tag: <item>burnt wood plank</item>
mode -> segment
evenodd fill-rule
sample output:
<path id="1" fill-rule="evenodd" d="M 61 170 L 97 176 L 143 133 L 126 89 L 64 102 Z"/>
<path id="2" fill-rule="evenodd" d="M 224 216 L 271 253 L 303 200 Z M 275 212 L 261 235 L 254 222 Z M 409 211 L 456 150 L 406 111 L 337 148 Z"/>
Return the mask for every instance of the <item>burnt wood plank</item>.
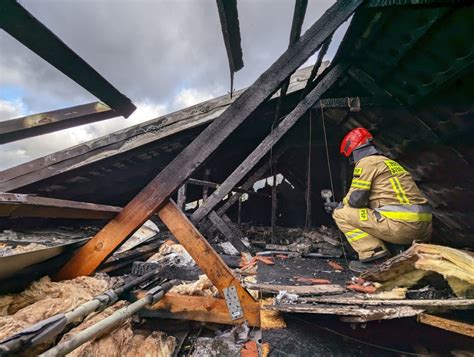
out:
<path id="1" fill-rule="evenodd" d="M 347 66 L 346 64 L 338 64 L 330 70 L 311 92 L 297 105 L 295 109 L 286 116 L 280 123 L 234 171 L 192 215 L 191 220 L 195 223 L 199 222 L 227 195 L 268 152 L 298 120 L 298 119 L 308 111 L 328 88 L 335 83 L 338 78 L 344 73 Z"/>
<path id="2" fill-rule="evenodd" d="M 0 122 L 0 144 L 11 142 L 49 133 L 64 129 L 117 117 L 119 114 L 106 105 L 100 102 L 95 102 L 86 104 L 27 116 L 4 121 Z"/>
<path id="3" fill-rule="evenodd" d="M 305 62 L 333 31 L 343 23 L 362 2 L 362 0 L 352 0 L 336 3 L 289 49 L 242 94 L 220 117 L 213 122 L 140 192 L 125 206 L 123 210 L 102 229 L 99 233 L 77 252 L 73 259 L 65 265 L 59 275 L 64 278 L 91 274 L 103 260 L 104 260 L 128 238 L 156 211 L 165 205 L 169 197 L 220 145 L 255 109 L 274 93 L 281 84 L 285 80 L 301 65 Z M 76 257 L 82 257 L 88 260 L 89 264 L 78 270 L 78 262 Z M 319 90 L 315 89 L 316 97 L 312 105 L 320 96 Z M 300 103 L 297 108 L 307 110 L 305 105 Z M 301 116 L 297 110 L 293 116 Z M 307 103 L 306 98 L 301 103 Z M 327 85 L 332 81 L 326 80 Z M 282 131 L 277 128 L 276 133 Z M 316 88 L 323 89 L 322 85 Z"/>
<path id="4" fill-rule="evenodd" d="M 67 218 L 90 219 L 110 219 L 117 215 L 121 208 L 113 206 L 82 202 L 49 198 L 24 194 L 0 193 L 0 217 L 31 217 L 54 218 Z"/>
<path id="5" fill-rule="evenodd" d="M 241 242 L 239 238 L 221 217 L 219 217 L 215 211 L 210 213 L 209 218 L 214 225 L 231 244 L 235 247 L 237 251 L 242 252 L 247 252 L 248 250 L 245 245 Z"/>

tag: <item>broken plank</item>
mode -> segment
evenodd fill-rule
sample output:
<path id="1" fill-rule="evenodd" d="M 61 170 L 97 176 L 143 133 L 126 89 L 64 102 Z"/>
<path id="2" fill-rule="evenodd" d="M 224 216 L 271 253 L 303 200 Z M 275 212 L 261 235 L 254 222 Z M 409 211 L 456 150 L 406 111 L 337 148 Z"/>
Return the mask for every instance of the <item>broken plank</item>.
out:
<path id="1" fill-rule="evenodd" d="M 346 305 L 382 306 L 412 306 L 435 307 L 464 308 L 474 309 L 474 299 L 430 299 L 416 300 L 412 299 L 392 300 L 386 300 L 365 298 L 347 297 L 316 297 L 314 298 L 302 298 L 301 301 L 315 303 L 341 304 Z"/>
<path id="2" fill-rule="evenodd" d="M 418 322 L 432 326 L 449 331 L 468 336 L 474 337 L 474 325 L 469 323 L 463 322 L 458 321 L 425 313 L 421 313 L 417 318 Z"/>
<path id="3" fill-rule="evenodd" d="M 257 283 L 249 283 L 245 285 L 248 287 L 248 288 L 265 292 L 277 293 L 281 291 L 286 291 L 286 292 L 303 296 L 308 295 L 338 294 L 345 292 L 345 288 L 340 285 L 336 284 L 316 285 L 306 286 L 284 285 L 280 285 Z"/>
<path id="4" fill-rule="evenodd" d="M 76 106 L 48 112 L 41 113 L 4 121 L 0 122 L 0 144 L 3 144 L 61 130 L 108 119 L 116 117 L 120 115 L 113 110 L 108 106 L 100 102 L 95 102 Z"/>
<path id="5" fill-rule="evenodd" d="M 188 185 L 184 184 L 178 189 L 177 198 L 177 204 L 178 208 L 182 210 L 183 212 L 185 211 L 186 201 L 187 186 Z"/>
<path id="6" fill-rule="evenodd" d="M 75 254 L 73 258 L 59 272 L 58 277 L 65 278 L 72 278 L 82 275 L 88 275 L 94 272 L 96 268 L 142 225 L 156 211 L 165 206 L 171 209 L 168 199 L 184 181 L 188 179 L 195 171 L 224 141 L 241 124 L 268 98 L 274 93 L 282 82 L 288 78 L 298 67 L 304 63 L 329 35 L 345 21 L 362 2 L 362 0 L 350 0 L 342 2 L 337 2 L 323 14 L 292 47 L 283 53 L 276 62 L 255 81 L 219 118 L 214 121 L 190 144 L 128 203 L 121 212 L 108 223 L 103 229 Z M 307 111 L 308 103 L 308 97 L 316 101 L 333 80 L 320 81 L 324 84 L 317 87 L 301 102 L 307 105 L 298 105 L 299 110 Z M 339 72 L 342 67 L 338 66 L 329 73 Z M 300 117 L 298 111 L 294 116 Z M 87 260 L 87 264 L 81 263 Z"/>
<path id="7" fill-rule="evenodd" d="M 141 316 L 177 319 L 183 319 L 196 321 L 209 322 L 224 324 L 240 324 L 243 320 L 231 320 L 225 299 L 203 296 L 195 296 L 181 295 L 174 293 L 167 293 L 161 300 L 145 309 L 140 312 Z M 250 326 L 260 326 L 253 320 L 248 322 Z M 145 293 L 141 292 L 136 295 L 139 299 Z"/>
<path id="8" fill-rule="evenodd" d="M 238 236 L 236 236 L 232 229 L 225 223 L 221 217 L 220 218 L 214 210 L 209 216 L 210 220 L 219 231 L 236 249 L 237 251 L 242 252 L 247 252 L 248 250 L 246 246 L 241 242 Z"/>
<path id="9" fill-rule="evenodd" d="M 24 194 L 0 193 L 0 217 L 31 217 L 54 218 L 100 219 L 110 219 L 114 217 L 120 212 L 121 208 L 113 206 L 82 202 L 50 198 Z"/>
<path id="10" fill-rule="evenodd" d="M 341 63 L 336 65 L 327 73 L 310 93 L 288 114 L 252 152 L 212 194 L 192 215 L 191 219 L 194 223 L 198 223 L 214 209 L 214 208 L 248 173 L 270 150 L 283 136 L 287 131 L 293 127 L 301 116 L 307 112 L 325 92 L 346 70 L 347 64 Z"/>
<path id="11" fill-rule="evenodd" d="M 364 308 L 355 305 L 339 306 L 318 305 L 308 304 L 279 304 L 275 305 L 268 305 L 264 307 L 265 309 L 293 313 L 325 314 L 342 316 L 344 321 L 351 322 L 365 322 L 369 321 L 391 319 L 416 316 L 421 313 L 424 309 L 416 309 L 408 306 L 400 307 L 382 307 Z"/>

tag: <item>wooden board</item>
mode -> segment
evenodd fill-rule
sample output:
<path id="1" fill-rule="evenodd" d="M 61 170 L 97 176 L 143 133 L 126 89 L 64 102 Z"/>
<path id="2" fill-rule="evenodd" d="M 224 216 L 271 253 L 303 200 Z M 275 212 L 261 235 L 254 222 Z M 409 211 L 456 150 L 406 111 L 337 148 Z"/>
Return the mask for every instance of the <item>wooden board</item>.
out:
<path id="1" fill-rule="evenodd" d="M 417 320 L 422 323 L 453 332 L 467 336 L 474 337 L 474 324 L 467 323 L 436 316 L 424 313 L 423 313 L 418 316 Z"/>
<path id="2" fill-rule="evenodd" d="M 376 306 L 418 306 L 429 307 L 450 308 L 454 309 L 458 308 L 463 309 L 474 309 L 474 299 L 423 299 L 417 300 L 411 299 L 391 300 L 371 299 L 370 297 L 366 298 L 354 297 L 343 297 L 337 296 L 333 297 L 329 296 L 322 296 L 324 297 L 302 298 L 301 301 L 315 303 L 325 303 L 332 304 L 353 305 Z"/>
<path id="3" fill-rule="evenodd" d="M 106 105 L 100 102 L 94 102 L 86 104 L 43 113 L 36 114 L 4 121 L 0 122 L 0 144 L 3 144 L 61 130 L 64 129 L 86 124 L 112 118 L 119 116 L 119 114 Z"/>
<path id="4" fill-rule="evenodd" d="M 242 319 L 236 320 L 231 319 L 224 299 L 202 296 L 190 296 L 171 293 L 167 293 L 162 300 L 142 311 L 140 315 L 149 316 L 156 316 L 164 318 L 182 319 L 207 322 L 211 322 L 225 324 L 238 324 L 242 323 Z M 248 320 L 249 326 L 260 326 L 259 320 Z M 141 295 L 137 295 L 138 299 Z"/>
<path id="5" fill-rule="evenodd" d="M 54 218 L 67 218 L 90 219 L 112 219 L 121 209 L 120 207 L 90 203 L 65 200 L 22 194 L 4 193 L 0 193 L 0 217 L 31 217 Z"/>
<path id="6" fill-rule="evenodd" d="M 314 285 L 306 286 L 284 285 L 265 284 L 257 283 L 250 283 L 245 285 L 249 288 L 257 290 L 264 292 L 272 292 L 277 293 L 281 291 L 285 291 L 289 293 L 296 294 L 301 296 L 308 295 L 335 294 L 339 294 L 345 292 L 345 288 L 341 286 L 336 284 Z"/>
<path id="7" fill-rule="evenodd" d="M 355 305 L 336 306 L 305 304 L 277 304 L 279 305 L 265 306 L 266 309 L 292 313 L 298 313 L 321 314 L 338 315 L 344 317 L 344 321 L 351 322 L 365 322 L 369 321 L 391 319 L 415 316 L 423 312 L 423 309 L 406 306 L 402 307 L 374 307 L 366 308 Z"/>

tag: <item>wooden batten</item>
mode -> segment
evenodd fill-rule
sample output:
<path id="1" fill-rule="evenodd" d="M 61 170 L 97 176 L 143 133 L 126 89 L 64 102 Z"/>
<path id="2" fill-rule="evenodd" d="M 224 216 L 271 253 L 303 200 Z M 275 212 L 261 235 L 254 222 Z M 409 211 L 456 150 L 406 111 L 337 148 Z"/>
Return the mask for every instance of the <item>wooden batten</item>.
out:
<path id="1" fill-rule="evenodd" d="M 245 319 L 250 326 L 260 327 L 260 318 L 252 318 L 252 316 L 257 317 L 259 313 L 259 308 L 253 311 L 254 313 L 248 318 L 232 320 L 228 311 L 225 299 L 205 296 L 191 296 L 168 293 L 160 301 L 142 311 L 142 315 L 147 316 L 155 316 L 165 318 L 179 319 L 226 324 L 241 324 Z M 137 298 L 143 297 L 144 292 L 137 293 Z M 258 307 L 257 303 L 254 307 Z"/>

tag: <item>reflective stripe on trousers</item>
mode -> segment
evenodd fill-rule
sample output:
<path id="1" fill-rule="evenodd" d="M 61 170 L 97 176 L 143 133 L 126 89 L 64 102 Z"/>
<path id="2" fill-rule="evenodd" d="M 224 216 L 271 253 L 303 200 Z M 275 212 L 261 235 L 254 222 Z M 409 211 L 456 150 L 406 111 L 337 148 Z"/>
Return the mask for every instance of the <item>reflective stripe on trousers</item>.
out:
<path id="1" fill-rule="evenodd" d="M 423 221 L 428 222 L 432 221 L 432 210 L 431 206 L 427 205 L 389 205 L 374 209 L 385 217 L 397 220 L 416 222 Z"/>

